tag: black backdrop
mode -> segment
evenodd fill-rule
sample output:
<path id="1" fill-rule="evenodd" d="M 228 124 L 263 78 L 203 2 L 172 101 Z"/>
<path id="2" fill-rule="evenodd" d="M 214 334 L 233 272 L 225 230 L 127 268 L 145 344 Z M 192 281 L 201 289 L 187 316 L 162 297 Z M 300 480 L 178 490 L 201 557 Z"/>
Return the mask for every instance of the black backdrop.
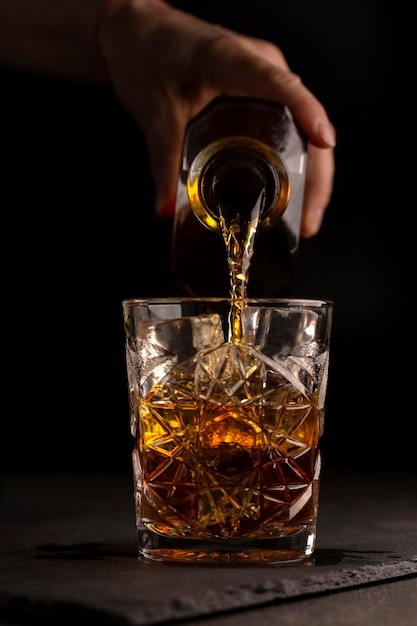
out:
<path id="1" fill-rule="evenodd" d="M 2 307 L 1 312 L 2 403 L 0 467 L 117 467 L 130 465 L 130 442 L 121 301 L 124 297 L 174 294 L 175 289 L 169 270 L 171 223 L 157 221 L 152 214 L 153 190 L 147 167 L 146 149 L 140 132 L 107 86 L 84 85 L 2 70 L 0 77 Z M 291 65 L 326 106 L 338 132 L 337 165 L 334 194 L 319 235 L 301 243 L 297 295 L 334 299 L 335 305 L 331 366 L 323 451 L 327 466 L 390 466 L 416 467 L 409 433 L 414 420 L 407 363 L 411 315 L 404 296 L 411 296 L 407 278 L 407 208 L 402 195 L 408 179 L 400 146 L 407 132 L 394 13 L 386 2 L 302 0 L 286 3 L 211 0 L 207 2 L 178 2 L 172 3 L 204 18 L 279 43 Z"/>

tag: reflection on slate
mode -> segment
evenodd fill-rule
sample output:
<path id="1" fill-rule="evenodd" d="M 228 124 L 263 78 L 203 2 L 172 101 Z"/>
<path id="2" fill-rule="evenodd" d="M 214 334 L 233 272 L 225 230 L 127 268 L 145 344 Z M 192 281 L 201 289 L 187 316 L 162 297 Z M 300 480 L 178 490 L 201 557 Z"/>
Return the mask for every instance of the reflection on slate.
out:
<path id="1" fill-rule="evenodd" d="M 324 474 L 322 483 L 317 552 L 313 560 L 300 566 L 196 566 L 138 561 L 133 509 L 132 479 L 128 473 L 116 473 L 28 475 L 12 473 L 3 476 L 0 509 L 2 524 L 0 551 L 0 620 L 23 624 L 56 623 L 65 626 L 77 619 L 102 626 L 160 624 L 239 611 L 300 598 L 306 598 L 417 575 L 417 478 L 414 474 L 390 475 Z"/>

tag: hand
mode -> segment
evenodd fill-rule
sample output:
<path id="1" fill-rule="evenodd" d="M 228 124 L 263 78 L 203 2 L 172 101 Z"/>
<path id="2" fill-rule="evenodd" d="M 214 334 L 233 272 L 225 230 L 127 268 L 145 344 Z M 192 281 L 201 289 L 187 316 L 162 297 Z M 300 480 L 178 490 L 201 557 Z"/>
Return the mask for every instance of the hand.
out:
<path id="1" fill-rule="evenodd" d="M 318 232 L 333 190 L 335 132 L 322 105 L 303 84 L 300 77 L 291 72 L 281 50 L 270 42 L 244 36 L 172 8 L 158 0 L 107 0 L 97 25 L 97 42 L 115 90 L 123 104 L 142 128 L 147 143 L 156 196 L 156 213 L 162 215 L 173 214 L 183 136 L 187 122 L 218 95 L 247 96 L 280 101 L 288 106 L 298 124 L 305 131 L 308 141 L 308 164 L 301 233 L 302 237 L 311 237 Z"/>

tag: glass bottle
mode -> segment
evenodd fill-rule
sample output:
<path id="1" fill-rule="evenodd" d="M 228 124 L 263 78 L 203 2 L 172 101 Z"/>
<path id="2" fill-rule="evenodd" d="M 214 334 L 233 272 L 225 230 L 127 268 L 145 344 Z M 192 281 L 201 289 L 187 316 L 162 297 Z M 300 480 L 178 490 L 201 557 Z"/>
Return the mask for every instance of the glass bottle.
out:
<path id="1" fill-rule="evenodd" d="M 261 193 L 264 199 L 250 266 L 247 297 L 277 297 L 290 296 L 295 276 L 306 168 L 306 144 L 287 107 L 283 105 L 246 97 L 223 97 L 216 99 L 188 124 L 183 145 L 182 161 L 179 174 L 173 232 L 172 263 L 180 295 L 228 297 L 230 293 L 230 275 L 225 245 L 221 234 L 220 215 L 231 216 L 235 212 L 251 213 Z"/>

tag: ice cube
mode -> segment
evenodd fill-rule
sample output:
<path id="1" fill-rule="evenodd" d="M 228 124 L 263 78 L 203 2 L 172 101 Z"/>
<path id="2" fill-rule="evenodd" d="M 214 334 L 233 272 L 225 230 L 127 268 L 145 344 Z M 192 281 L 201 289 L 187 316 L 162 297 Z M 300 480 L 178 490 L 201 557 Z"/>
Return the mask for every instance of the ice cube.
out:
<path id="1" fill-rule="evenodd" d="M 145 396 L 151 388 L 162 379 L 177 365 L 192 358 L 196 354 L 203 350 L 221 345 L 225 340 L 221 317 L 217 314 L 207 314 L 199 316 L 186 317 L 155 322 L 144 322 L 137 325 L 136 332 L 136 338 L 134 350 L 138 357 L 136 369 L 140 393 Z"/>

